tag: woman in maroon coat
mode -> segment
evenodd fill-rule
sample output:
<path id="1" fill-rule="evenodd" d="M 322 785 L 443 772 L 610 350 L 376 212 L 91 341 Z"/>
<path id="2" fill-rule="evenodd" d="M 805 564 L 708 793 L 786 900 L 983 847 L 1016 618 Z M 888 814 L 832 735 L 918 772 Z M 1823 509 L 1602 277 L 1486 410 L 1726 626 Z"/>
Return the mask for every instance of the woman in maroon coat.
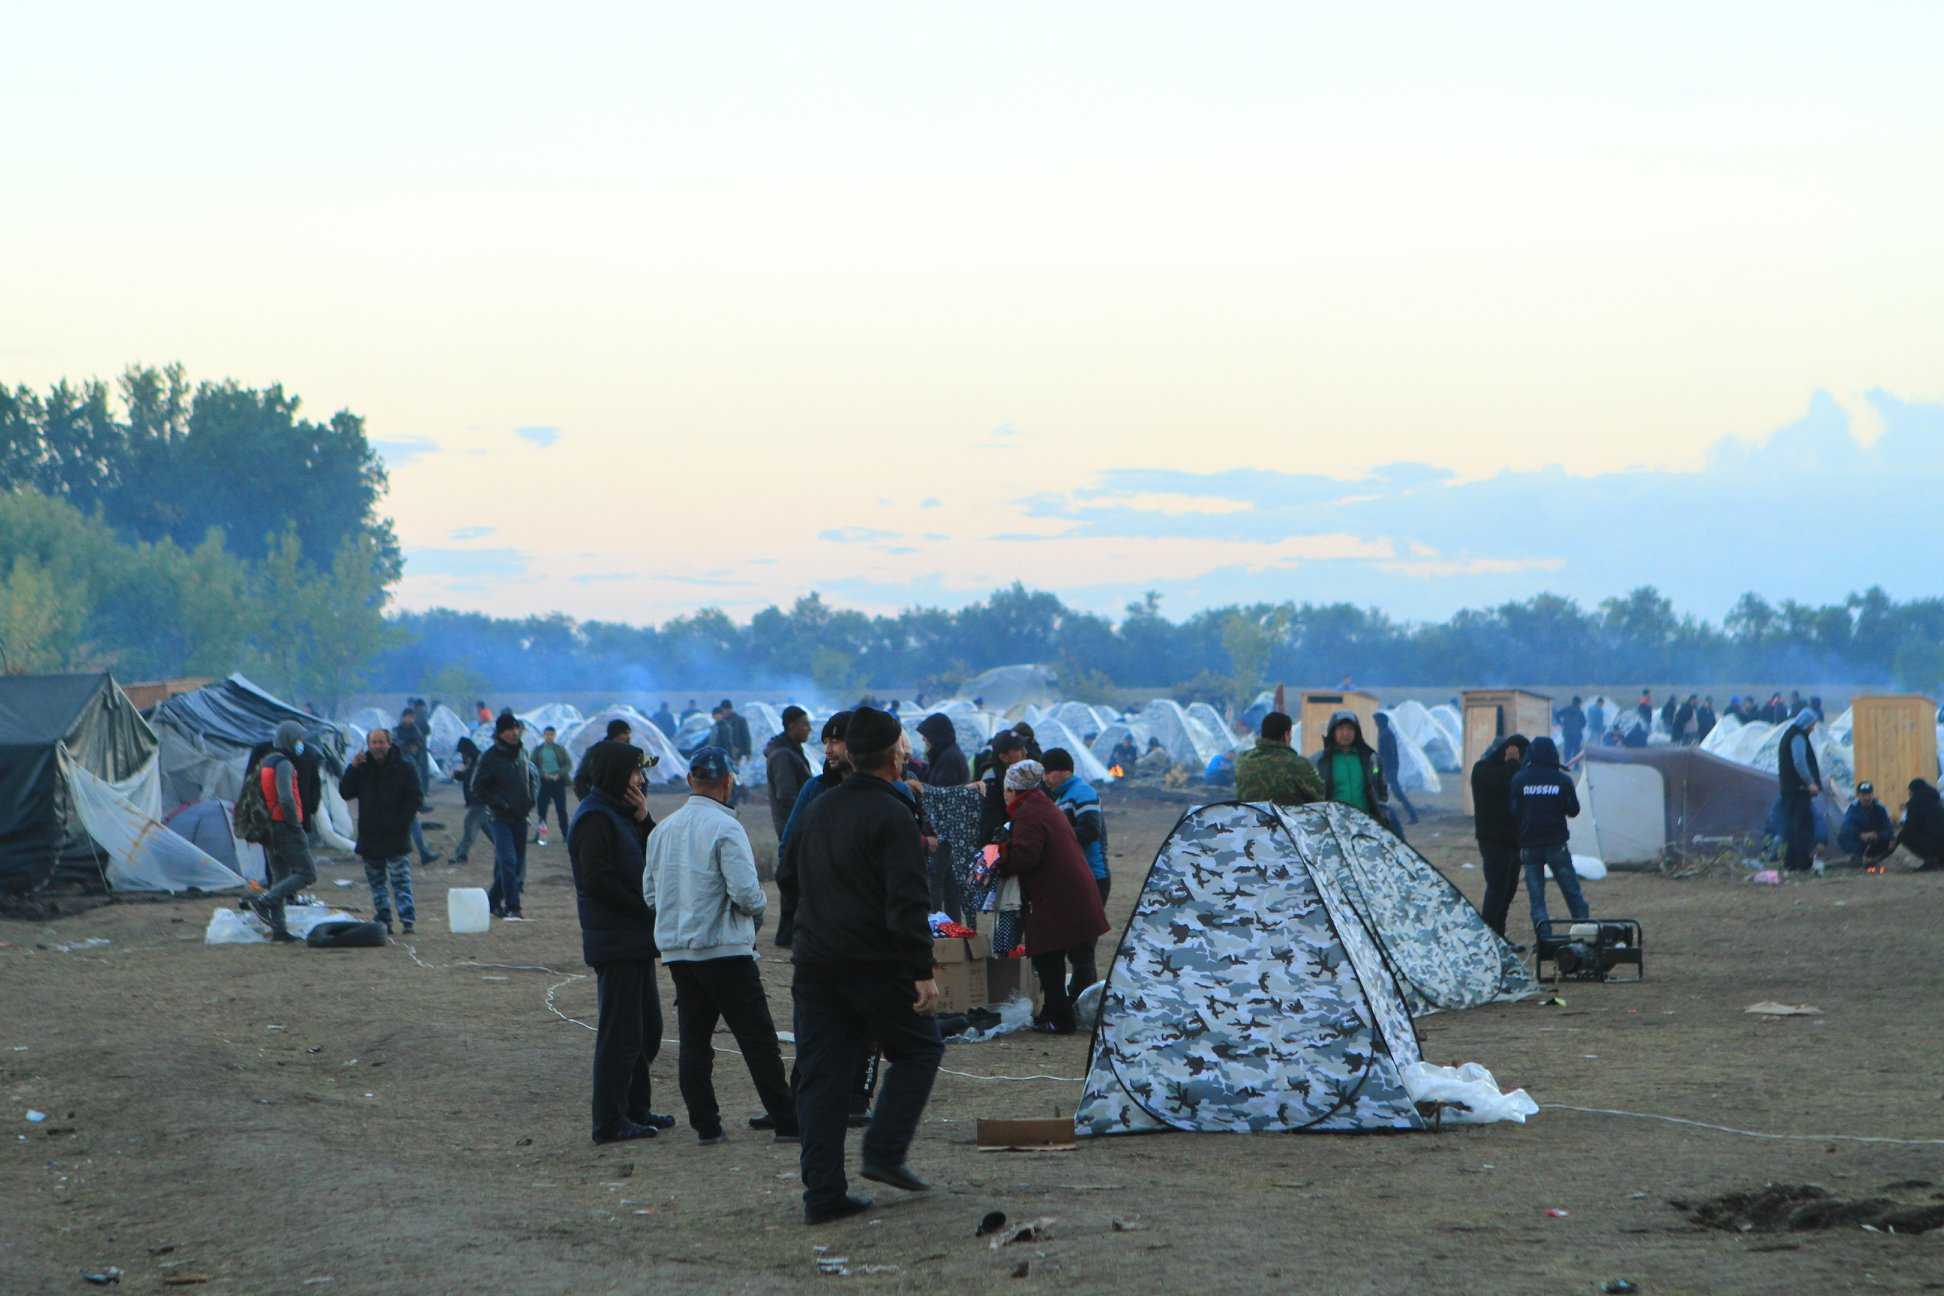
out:
<path id="1" fill-rule="evenodd" d="M 1038 762 L 1024 759 L 1005 771 L 1005 792 L 1010 818 L 1010 835 L 1001 850 L 998 869 L 1020 879 L 1025 907 L 1025 948 L 1042 988 L 1045 1004 L 1034 1029 L 1049 1033 L 1074 1033 L 1076 1026 L 1072 998 L 1096 979 L 1092 943 L 1109 929 L 1101 899 L 1074 829 L 1043 789 L 1044 769 Z M 1071 987 L 1065 979 L 1068 963 L 1074 972 Z"/>

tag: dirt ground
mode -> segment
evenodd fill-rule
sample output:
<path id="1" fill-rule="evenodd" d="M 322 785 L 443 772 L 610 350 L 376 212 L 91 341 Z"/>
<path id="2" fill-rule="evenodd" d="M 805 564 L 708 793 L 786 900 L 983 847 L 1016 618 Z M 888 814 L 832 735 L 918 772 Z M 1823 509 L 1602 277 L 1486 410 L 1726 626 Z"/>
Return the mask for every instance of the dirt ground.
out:
<path id="1" fill-rule="evenodd" d="M 1645 1293 L 1944 1290 L 1944 1229 L 1915 1237 L 1862 1230 L 1739 1233 L 1700 1229 L 1671 1204 L 1779 1184 L 1818 1184 L 1838 1196 L 1944 1200 L 1944 1147 L 1832 1138 L 1942 1139 L 1940 875 L 1846 873 L 1779 887 L 1627 874 L 1587 885 L 1595 914 L 1643 921 L 1648 979 L 1634 986 L 1568 985 L 1563 1006 L 1516 1003 L 1423 1019 L 1427 1059 L 1480 1062 L 1543 1105 L 1529 1123 L 1396 1136 L 1163 1135 L 1094 1140 L 1069 1153 L 978 1153 L 976 1119 L 1071 1113 L 1089 1041 L 1022 1036 L 950 1048 L 912 1163 L 938 1185 L 926 1196 L 882 1190 L 866 1218 L 814 1229 L 801 1224 L 794 1151 L 738 1129 L 726 1145 L 701 1149 L 684 1125 L 653 1141 L 597 1149 L 587 1141 L 587 1069 L 594 988 L 584 975 L 564 850 L 558 842 L 530 854 L 529 924 L 458 938 L 443 930 L 446 886 L 484 884 L 490 850 L 418 873 L 422 931 L 410 947 L 341 952 L 202 945 L 211 898 L 112 904 L 49 920 L 0 922 L 0 1089 L 7 1140 L 0 1190 L 0 1293 L 70 1292 L 114 1265 L 123 1290 L 446 1292 L 1102 1291 L 1582 1293 L 1623 1278 Z M 1109 791 L 1117 924 L 1128 914 L 1148 863 L 1182 805 Z M 1435 799 L 1411 839 L 1475 901 L 1483 888 L 1466 821 L 1450 795 Z M 994 1250 L 973 1231 L 987 1211 L 1055 1219 L 1042 1240 Z M 370 905 L 355 863 L 327 861 L 317 891 L 348 908 Z M 759 1110 L 739 1058 L 718 1054 L 717 1086 L 728 1112 Z M 659 1108 L 679 1113 L 672 1034 L 655 1069 Z M 461 816 L 451 789 L 440 790 L 434 845 L 448 850 Z M 1680 1117 L 1784 1138 L 1565 1109 L 1576 1106 Z M 1743 1011 L 1760 1000 L 1814 1004 L 1822 1014 L 1774 1019 Z M 765 961 L 774 1012 L 787 1025 L 787 965 Z M 818 1246 L 849 1260 L 850 1277 L 818 1276 Z M 765 809 L 744 811 L 760 855 L 772 847 Z"/>

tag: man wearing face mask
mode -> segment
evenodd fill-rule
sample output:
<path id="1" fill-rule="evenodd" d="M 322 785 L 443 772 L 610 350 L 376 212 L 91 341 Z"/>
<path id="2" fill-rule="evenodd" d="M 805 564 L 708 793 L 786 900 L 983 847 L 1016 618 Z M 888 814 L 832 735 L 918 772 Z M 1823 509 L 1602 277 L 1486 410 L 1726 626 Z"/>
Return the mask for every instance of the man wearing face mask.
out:
<path id="1" fill-rule="evenodd" d="M 274 941 L 295 942 L 286 925 L 285 909 L 287 900 L 315 882 L 317 875 L 307 839 L 307 819 L 299 792 L 297 759 L 306 752 L 299 723 L 285 720 L 275 731 L 273 750 L 266 755 L 252 776 L 259 779 L 272 822 L 272 840 L 265 854 L 269 886 L 263 894 L 246 900 L 244 904 L 270 927 Z"/>
<path id="2" fill-rule="evenodd" d="M 488 808 L 490 832 L 495 852 L 495 876 L 488 894 L 492 915 L 511 921 L 524 921 L 521 907 L 527 842 L 526 823 L 538 800 L 539 782 L 537 771 L 523 751 L 520 721 L 510 712 L 503 712 L 495 722 L 495 741 L 481 757 L 473 778 L 474 797 Z"/>
<path id="3" fill-rule="evenodd" d="M 596 1144 L 650 1138 L 674 1124 L 674 1117 L 652 1112 L 650 1065 L 658 1052 L 664 1026 L 655 971 L 655 913 L 643 895 L 647 837 L 655 825 L 647 807 L 644 753 L 626 742 L 607 740 L 590 747 L 585 765 L 590 788 L 570 823 L 567 846 L 574 877 L 584 960 L 596 973 L 598 1011 L 592 1082 L 592 1137 Z"/>

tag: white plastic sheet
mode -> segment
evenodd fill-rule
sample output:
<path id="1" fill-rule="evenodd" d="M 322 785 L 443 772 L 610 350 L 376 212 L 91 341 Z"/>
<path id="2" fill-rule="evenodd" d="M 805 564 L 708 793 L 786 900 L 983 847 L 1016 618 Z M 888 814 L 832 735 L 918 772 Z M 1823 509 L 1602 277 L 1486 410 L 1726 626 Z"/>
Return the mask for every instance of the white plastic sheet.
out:
<path id="1" fill-rule="evenodd" d="M 1608 870 L 1604 861 L 1596 857 L 1574 853 L 1571 858 L 1574 870 L 1579 880 L 1604 880 L 1607 876 Z"/>
<path id="2" fill-rule="evenodd" d="M 1436 1101 L 1461 1104 L 1445 1111 L 1441 1119 L 1446 1123 L 1483 1124 L 1505 1121 L 1524 1123 L 1527 1116 L 1538 1113 L 1540 1107 L 1522 1088 L 1503 1093 L 1492 1074 L 1477 1063 L 1466 1063 L 1456 1069 L 1420 1061 L 1402 1068 L 1401 1078 L 1412 1101 L 1419 1103 Z"/>
<path id="3" fill-rule="evenodd" d="M 143 768 L 147 783 L 137 788 L 138 779 L 112 786 L 72 760 L 63 746 L 58 755 L 79 818 L 91 838 L 110 857 L 105 879 L 112 890 L 178 892 L 189 889 L 220 890 L 243 886 L 242 878 L 140 808 L 159 798 L 157 768 L 153 760 Z M 142 799 L 137 803 L 123 789 Z"/>
<path id="4" fill-rule="evenodd" d="M 269 928 L 256 915 L 232 908 L 223 907 L 215 909 L 205 933 L 205 945 L 269 943 Z M 292 936 L 303 938 L 317 925 L 331 921 L 360 921 L 355 915 L 320 904 L 296 905 L 286 905 L 285 923 Z"/>

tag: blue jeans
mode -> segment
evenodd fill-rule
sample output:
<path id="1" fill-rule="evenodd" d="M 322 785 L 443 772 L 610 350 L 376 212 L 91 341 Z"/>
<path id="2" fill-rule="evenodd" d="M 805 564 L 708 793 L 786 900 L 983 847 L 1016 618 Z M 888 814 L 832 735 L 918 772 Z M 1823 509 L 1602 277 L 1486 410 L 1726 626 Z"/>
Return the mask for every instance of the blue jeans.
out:
<path id="1" fill-rule="evenodd" d="M 521 915 L 521 898 L 524 882 L 527 839 L 525 823 L 507 823 L 495 818 L 489 821 L 488 828 L 494 848 L 495 860 L 494 880 L 489 890 L 489 906 L 494 912 L 509 915 Z"/>
<path id="2" fill-rule="evenodd" d="M 1572 864 L 1569 845 L 1562 845 L 1539 848 L 1521 848 L 1520 853 L 1525 875 L 1531 915 L 1535 930 L 1549 918 L 1545 895 L 1546 873 L 1550 870 L 1564 896 L 1573 920 L 1585 920 L 1591 915 Z"/>
<path id="3" fill-rule="evenodd" d="M 415 922 L 415 906 L 410 871 L 410 856 L 400 856 L 384 860 L 361 858 L 372 895 L 375 921 L 388 922 L 395 903 L 398 920 L 408 924 Z"/>

